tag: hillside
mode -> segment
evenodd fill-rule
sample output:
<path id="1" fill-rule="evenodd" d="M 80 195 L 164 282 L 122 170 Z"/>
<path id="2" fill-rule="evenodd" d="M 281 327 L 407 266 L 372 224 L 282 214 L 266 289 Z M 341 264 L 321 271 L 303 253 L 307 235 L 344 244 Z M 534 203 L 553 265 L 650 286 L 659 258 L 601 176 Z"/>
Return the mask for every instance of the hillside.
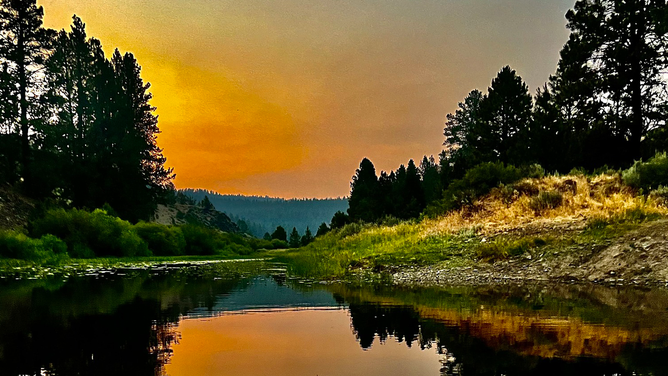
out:
<path id="1" fill-rule="evenodd" d="M 526 280 L 544 281 L 553 279 L 607 283 L 668 283 L 668 268 L 663 261 L 668 258 L 668 244 L 664 235 L 668 230 L 668 209 L 661 195 L 645 196 L 623 184 L 620 174 L 592 176 L 551 176 L 539 179 L 524 179 L 512 185 L 497 187 L 473 204 L 441 216 L 416 222 L 405 222 L 392 226 L 352 224 L 318 239 L 312 244 L 297 251 L 277 255 L 294 262 L 296 272 L 307 271 L 315 276 L 342 277 L 373 271 L 390 273 L 395 283 L 414 284 L 484 283 Z"/>
<path id="2" fill-rule="evenodd" d="M 179 225 L 191 223 L 201 224 L 207 227 L 213 228 L 230 233 L 236 233 L 240 232 L 238 227 L 226 214 L 216 210 L 208 210 L 195 205 L 174 204 L 170 206 L 159 204 L 155 214 L 154 222 L 166 225 Z"/>
<path id="3" fill-rule="evenodd" d="M 227 214 L 234 220 L 242 220 L 247 223 L 253 235 L 261 238 L 265 232 L 273 232 L 278 225 L 283 226 L 288 231 L 295 226 L 302 235 L 308 226 L 314 234 L 322 222 L 329 224 L 333 215 L 338 211 L 346 211 L 348 207 L 348 202 L 346 198 L 324 199 L 287 199 L 253 196 L 231 195 L 222 195 L 212 191 L 185 189 L 183 193 L 193 198 L 198 202 L 207 196 L 216 209 Z"/>

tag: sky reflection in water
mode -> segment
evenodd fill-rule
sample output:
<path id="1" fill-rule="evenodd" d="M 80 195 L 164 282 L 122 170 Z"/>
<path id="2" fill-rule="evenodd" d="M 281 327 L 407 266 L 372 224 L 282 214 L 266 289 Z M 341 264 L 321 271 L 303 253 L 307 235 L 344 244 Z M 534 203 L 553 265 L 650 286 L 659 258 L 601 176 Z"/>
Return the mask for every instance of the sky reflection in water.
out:
<path id="1" fill-rule="evenodd" d="M 587 286 L 520 286 L 434 289 L 354 288 L 343 285 L 311 286 L 274 277 L 252 277 L 252 272 L 220 278 L 222 265 L 195 270 L 164 273 L 142 272 L 130 277 L 85 278 L 0 282 L 0 375 L 121 375 L 367 375 L 510 375 L 658 375 L 668 375 L 668 292 L 664 290 L 618 290 Z"/>

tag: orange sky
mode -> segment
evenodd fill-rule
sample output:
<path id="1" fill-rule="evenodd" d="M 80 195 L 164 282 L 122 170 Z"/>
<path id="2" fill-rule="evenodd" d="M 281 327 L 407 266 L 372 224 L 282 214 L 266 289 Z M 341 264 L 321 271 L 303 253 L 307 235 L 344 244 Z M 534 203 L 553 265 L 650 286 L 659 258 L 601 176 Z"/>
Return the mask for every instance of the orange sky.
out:
<path id="1" fill-rule="evenodd" d="M 58 29 L 68 28 L 74 12 L 86 22 L 89 35 L 100 39 L 108 55 L 116 48 L 134 53 L 143 68 L 143 78 L 151 83 L 162 135 L 158 139 L 170 166 L 175 167 L 177 188 L 204 188 L 226 193 L 254 194 L 287 197 L 328 197 L 348 195 L 350 179 L 362 158 L 369 157 L 380 170 L 396 169 L 402 162 L 441 152 L 443 119 L 472 88 L 485 89 L 501 67 L 510 64 L 528 83 L 533 92 L 555 69 L 559 51 L 568 36 L 564 15 L 576 0 L 331 0 L 313 1 L 291 0 L 85 0 L 37 0 L 45 9 L 45 26 Z"/>

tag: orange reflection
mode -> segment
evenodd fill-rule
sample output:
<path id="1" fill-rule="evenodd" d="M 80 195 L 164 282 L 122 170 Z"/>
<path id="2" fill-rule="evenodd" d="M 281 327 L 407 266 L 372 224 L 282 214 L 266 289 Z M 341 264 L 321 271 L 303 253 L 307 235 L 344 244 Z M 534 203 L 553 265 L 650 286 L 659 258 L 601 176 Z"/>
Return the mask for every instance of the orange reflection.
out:
<path id="1" fill-rule="evenodd" d="M 165 370 L 170 376 L 227 375 L 271 375 L 275 376 L 314 375 L 348 375 L 352 376 L 393 375 L 438 375 L 440 366 L 436 351 L 421 351 L 418 347 L 408 348 L 405 344 L 389 341 L 381 345 L 376 343 L 369 351 L 362 350 L 351 331 L 340 329 L 350 327 L 350 318 L 345 310 L 304 310 L 300 311 L 266 312 L 238 315 L 230 315 L 204 320 L 185 320 L 180 323 L 181 342 L 173 346 L 174 354 Z"/>

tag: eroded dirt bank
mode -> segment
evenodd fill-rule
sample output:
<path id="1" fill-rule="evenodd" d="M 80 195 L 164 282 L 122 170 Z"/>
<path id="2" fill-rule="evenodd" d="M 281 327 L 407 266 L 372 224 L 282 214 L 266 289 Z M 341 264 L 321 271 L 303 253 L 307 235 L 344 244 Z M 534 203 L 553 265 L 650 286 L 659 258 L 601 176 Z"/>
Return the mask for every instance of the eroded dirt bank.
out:
<path id="1" fill-rule="evenodd" d="M 480 262 L 476 266 L 464 267 L 452 267 L 446 263 L 422 267 L 400 268 L 392 272 L 392 279 L 395 284 L 406 285 L 429 285 L 511 283 L 545 282 L 553 281 L 557 282 L 591 283 L 611 285 L 668 286 L 668 218 L 643 224 L 637 229 L 607 243 L 592 246 L 572 245 L 561 250 L 544 252 L 536 255 L 525 255 L 493 263 Z"/>

